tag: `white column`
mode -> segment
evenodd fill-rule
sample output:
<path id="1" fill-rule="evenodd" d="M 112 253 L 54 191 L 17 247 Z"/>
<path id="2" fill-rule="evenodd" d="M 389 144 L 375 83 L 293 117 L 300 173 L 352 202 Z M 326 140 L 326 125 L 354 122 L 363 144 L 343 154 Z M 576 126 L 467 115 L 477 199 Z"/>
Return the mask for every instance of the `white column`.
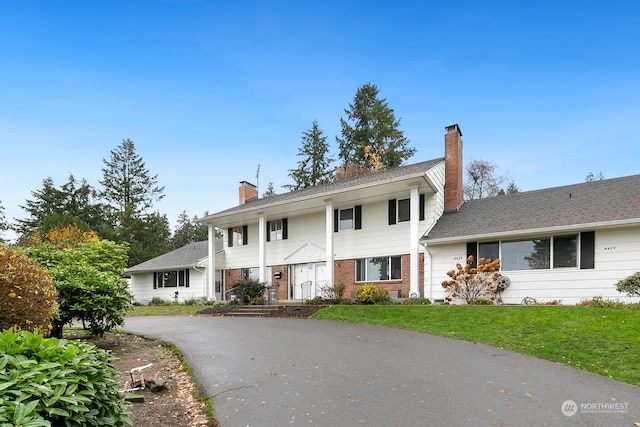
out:
<path id="1" fill-rule="evenodd" d="M 325 227 L 326 265 L 327 287 L 332 289 L 334 281 L 334 259 L 333 236 L 334 225 L 333 222 L 333 206 L 330 198 L 329 200 L 325 200 L 326 204 L 325 213 L 325 221 L 326 225 Z"/>
<path id="2" fill-rule="evenodd" d="M 259 212 L 258 225 L 258 237 L 259 243 L 258 241 L 259 269 L 259 280 L 262 284 L 267 282 L 266 259 L 266 220 L 263 214 Z"/>
<path id="3" fill-rule="evenodd" d="M 419 228 L 419 194 L 417 186 L 410 189 L 410 246 L 409 250 L 410 258 L 410 295 L 420 295 L 419 284 L 419 236 L 418 232 Z"/>
<path id="4" fill-rule="evenodd" d="M 207 286 L 206 295 L 208 300 L 214 301 L 216 300 L 215 291 L 215 271 L 216 267 L 215 258 L 215 230 L 213 225 L 208 225 L 208 253 L 207 276 Z M 224 299 L 224 296 L 221 297 Z"/>

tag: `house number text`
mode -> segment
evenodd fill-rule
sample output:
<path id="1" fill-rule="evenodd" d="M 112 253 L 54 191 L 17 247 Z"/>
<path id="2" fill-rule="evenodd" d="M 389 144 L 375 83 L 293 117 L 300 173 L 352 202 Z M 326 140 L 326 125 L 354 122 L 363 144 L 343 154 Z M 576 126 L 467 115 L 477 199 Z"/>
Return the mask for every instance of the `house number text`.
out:
<path id="1" fill-rule="evenodd" d="M 603 248 L 605 249 L 603 250 L 608 251 L 615 251 L 616 249 L 616 247 L 614 246 L 608 246 Z"/>

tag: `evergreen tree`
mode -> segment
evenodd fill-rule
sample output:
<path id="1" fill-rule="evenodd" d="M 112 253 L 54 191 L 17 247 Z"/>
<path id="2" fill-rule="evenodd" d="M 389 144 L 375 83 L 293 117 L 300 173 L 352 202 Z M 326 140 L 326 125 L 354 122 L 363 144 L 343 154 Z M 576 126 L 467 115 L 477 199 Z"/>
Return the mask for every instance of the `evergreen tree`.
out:
<path id="1" fill-rule="evenodd" d="M 207 240 L 208 238 L 208 227 L 197 222 L 198 217 L 194 216 L 192 219 L 187 215 L 186 211 L 182 211 L 178 217 L 176 229 L 171 240 L 171 246 L 173 250 L 184 246 L 190 243 Z"/>
<path id="2" fill-rule="evenodd" d="M 104 222 L 101 205 L 96 201 L 96 191 L 83 179 L 79 181 L 71 174 L 67 182 L 57 189 L 51 177 L 44 178 L 42 189 L 31 192 L 33 200 L 26 200 L 25 206 L 19 206 L 28 213 L 30 217 L 23 219 L 17 219 L 15 229 L 20 235 L 20 241 L 28 239 L 36 228 L 40 233 L 47 234 L 51 229 L 71 225 L 75 225 L 83 231 L 93 230 L 97 231 L 103 228 Z"/>
<path id="3" fill-rule="evenodd" d="M 268 187 L 267 185 L 267 190 L 263 193 L 263 197 L 269 197 L 275 195 L 275 189 L 273 183 L 274 182 L 269 182 Z"/>
<path id="4" fill-rule="evenodd" d="M 102 170 L 103 178 L 100 182 L 102 186 L 101 196 L 105 203 L 105 209 L 110 219 L 113 230 L 112 235 L 106 237 L 118 243 L 128 243 L 130 247 L 129 266 L 145 261 L 168 251 L 170 234 L 168 219 L 159 213 L 148 213 L 154 202 L 159 201 L 164 197 L 164 187 L 159 187 L 157 181 L 157 175 L 151 176 L 142 158 L 136 153 L 134 143 L 129 139 L 123 139 L 120 145 L 111 152 L 110 160 L 103 159 L 105 166 Z"/>
<path id="5" fill-rule="evenodd" d="M 335 137 L 339 147 L 339 157 L 342 163 L 343 170 L 357 169 L 358 173 L 366 173 L 380 169 L 388 169 L 401 166 L 403 162 L 415 154 L 415 148 L 408 147 L 409 141 L 400 128 L 400 120 L 396 118 L 393 110 L 388 105 L 386 99 L 378 99 L 379 90 L 376 85 L 368 83 L 358 88 L 353 102 L 345 112 L 347 120 L 340 118 L 342 138 Z"/>
<path id="6" fill-rule="evenodd" d="M 157 183 L 157 175 L 151 176 L 142 158 L 136 153 L 134 142 L 129 139 L 123 139 L 120 145 L 110 152 L 111 156 L 109 160 L 103 159 L 105 166 L 102 170 L 103 178 L 100 182 L 102 186 L 101 197 L 106 201 L 106 205 L 115 216 L 117 225 L 123 225 L 131 220 L 143 217 L 153 205 L 154 201 L 160 201 L 164 196 L 164 187 L 159 187 Z"/>
<path id="7" fill-rule="evenodd" d="M 294 184 L 290 185 L 283 186 L 290 190 L 297 190 L 330 182 L 332 176 L 331 165 L 333 158 L 328 155 L 329 147 L 326 141 L 327 137 L 323 135 L 323 131 L 319 127 L 317 121 L 314 120 L 311 129 L 304 132 L 301 139 L 302 145 L 298 151 L 298 156 L 302 157 L 296 169 L 289 170 L 289 176 L 294 180 Z"/>

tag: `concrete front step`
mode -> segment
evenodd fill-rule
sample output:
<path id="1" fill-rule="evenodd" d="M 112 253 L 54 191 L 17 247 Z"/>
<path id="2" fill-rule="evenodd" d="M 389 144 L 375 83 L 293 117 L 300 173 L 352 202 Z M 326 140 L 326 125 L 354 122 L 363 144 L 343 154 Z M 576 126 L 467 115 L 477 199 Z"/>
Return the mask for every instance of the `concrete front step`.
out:
<path id="1" fill-rule="evenodd" d="M 226 313 L 225 316 L 236 317 L 259 317 L 272 316 L 278 310 L 278 306 L 260 306 L 244 305 L 240 305 L 235 307 L 231 310 Z"/>

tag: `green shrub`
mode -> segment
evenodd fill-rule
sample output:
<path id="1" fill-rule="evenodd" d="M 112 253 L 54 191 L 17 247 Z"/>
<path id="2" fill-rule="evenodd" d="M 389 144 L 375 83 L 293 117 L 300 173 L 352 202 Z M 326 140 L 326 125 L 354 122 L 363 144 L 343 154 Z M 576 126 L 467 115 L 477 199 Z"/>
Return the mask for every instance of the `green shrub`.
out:
<path id="1" fill-rule="evenodd" d="M 37 263 L 21 252 L 4 246 L 0 246 L 0 330 L 12 328 L 33 331 L 37 329 L 43 333 L 48 334 L 52 327 L 52 320 L 57 310 L 57 294 L 54 282 L 48 272 Z"/>
<path id="2" fill-rule="evenodd" d="M 405 305 L 430 305 L 431 303 L 430 299 L 424 298 L 408 298 L 410 299 L 405 299 L 402 304 Z"/>
<path id="3" fill-rule="evenodd" d="M 602 296 L 595 296 L 591 300 L 587 300 L 581 301 L 578 305 L 580 306 L 597 308 L 620 309 L 624 309 L 635 310 L 640 308 L 640 304 L 627 304 L 617 300 L 604 299 Z"/>
<path id="4" fill-rule="evenodd" d="M 372 284 L 365 284 L 357 288 L 356 295 L 356 302 L 362 304 L 374 304 L 384 302 L 389 300 L 389 296 L 387 290 L 379 288 Z"/>
<path id="5" fill-rule="evenodd" d="M 325 300 L 320 296 L 316 296 L 315 298 L 311 299 L 305 300 L 304 304 L 307 305 L 320 305 L 325 304 Z"/>
<path id="6" fill-rule="evenodd" d="M 45 339 L 42 335 L 25 331 L 17 332 L 8 329 L 0 334 L 0 426 L 44 427 L 121 426 L 125 424 L 132 425 L 128 417 L 127 407 L 119 390 L 120 384 L 116 370 L 111 366 L 112 356 L 91 344 L 80 341 L 75 342 L 53 338 Z"/>
<path id="7" fill-rule="evenodd" d="M 233 283 L 231 287 L 233 295 L 236 297 L 236 303 L 255 305 L 263 304 L 263 293 L 266 288 L 265 284 L 257 281 L 258 280 L 244 279 Z"/>
<path id="8" fill-rule="evenodd" d="M 638 272 L 621 280 L 617 283 L 616 288 L 620 293 L 625 293 L 629 296 L 640 296 L 640 272 Z"/>

